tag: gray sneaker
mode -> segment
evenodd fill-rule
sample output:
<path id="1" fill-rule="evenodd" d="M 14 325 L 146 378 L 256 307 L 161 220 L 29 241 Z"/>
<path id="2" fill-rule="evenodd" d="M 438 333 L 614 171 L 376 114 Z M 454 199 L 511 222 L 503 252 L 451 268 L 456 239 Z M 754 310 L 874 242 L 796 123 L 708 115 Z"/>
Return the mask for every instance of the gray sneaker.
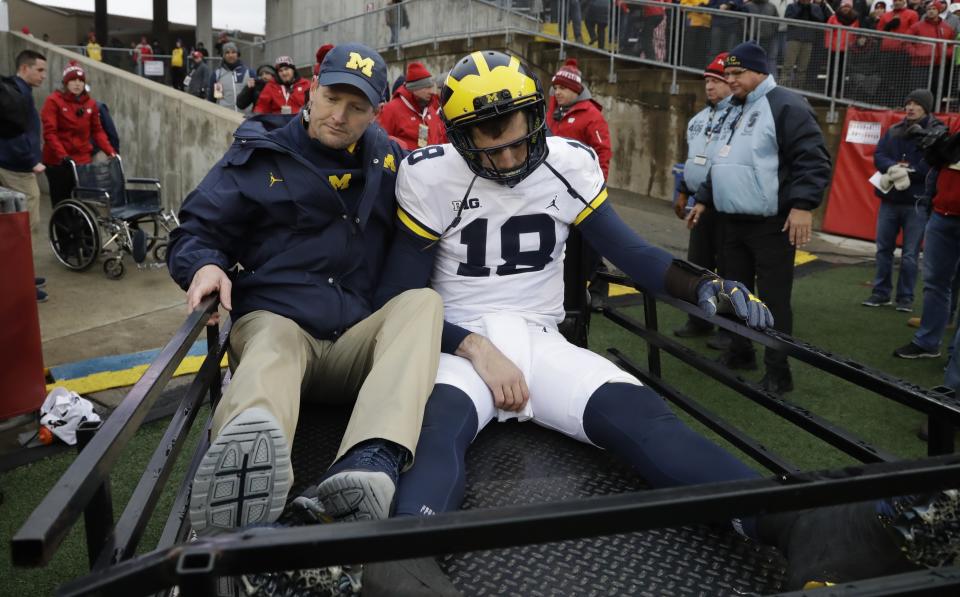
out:
<path id="1" fill-rule="evenodd" d="M 288 445 L 278 422 L 269 412 L 260 408 L 250 408 L 235 417 L 224 427 L 208 449 L 195 475 L 191 491 L 189 514 L 192 527 L 200 536 L 207 536 L 255 524 L 266 524 L 276 521 L 283 510 L 292 479 L 292 472 Z"/>
<path id="2" fill-rule="evenodd" d="M 896 311 L 909 313 L 912 312 L 912 304 L 913 304 L 912 300 L 898 300 L 896 304 Z"/>
<path id="3" fill-rule="evenodd" d="M 884 297 L 880 295 L 876 294 L 872 294 L 869 298 L 860 303 L 864 306 L 873 307 L 887 306 L 892 304 L 892 303 L 889 297 Z"/>
<path id="4" fill-rule="evenodd" d="M 317 487 L 317 497 L 325 513 L 336 520 L 379 520 L 388 518 L 392 510 L 399 474 L 407 453 L 405 448 L 386 440 L 372 440 L 359 444 L 350 450 L 326 472 Z"/>
<path id="5" fill-rule="evenodd" d="M 907 359 L 932 358 L 937 358 L 941 356 L 941 352 L 938 350 L 928 350 L 921 347 L 912 342 L 911 342 L 893 351 L 893 355 L 898 358 Z"/>

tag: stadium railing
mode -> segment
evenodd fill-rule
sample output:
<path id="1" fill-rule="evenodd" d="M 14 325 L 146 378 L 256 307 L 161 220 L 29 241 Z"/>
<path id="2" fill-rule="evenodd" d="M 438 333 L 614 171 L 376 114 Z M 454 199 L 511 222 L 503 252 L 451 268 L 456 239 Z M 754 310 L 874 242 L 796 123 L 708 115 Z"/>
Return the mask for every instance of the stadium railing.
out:
<path id="1" fill-rule="evenodd" d="M 180 595 L 209 595 L 221 576 L 419 557 L 546 542 L 724 520 L 761 512 L 776 512 L 952 488 L 960 477 L 960 456 L 955 454 L 954 433 L 960 422 L 960 402 L 953 394 L 924 390 L 777 332 L 760 333 L 725 318 L 712 318 L 714 324 L 766 346 L 772 346 L 826 373 L 929 415 L 928 458 L 904 462 L 797 404 L 760 389 L 658 332 L 658 308 L 663 305 L 704 318 L 700 308 L 665 296 L 642 293 L 644 312 L 642 323 L 616 307 L 605 309 L 604 316 L 646 341 L 649 350 L 645 369 L 620 350 L 609 350 L 618 363 L 773 473 L 772 478 L 637 492 L 570 501 L 455 512 L 428 517 L 289 528 L 249 529 L 187 544 L 189 484 L 208 445 L 204 432 L 182 480 L 169 477 L 205 396 L 215 405 L 220 393 L 220 365 L 230 327 L 207 327 L 208 355 L 188 389 L 122 514 L 115 522 L 110 487 L 112 468 L 215 308 L 216 298 L 207 299 L 183 324 L 116 410 L 102 423 L 80 431 L 80 454 L 12 539 L 12 562 L 18 566 L 42 566 L 48 563 L 80 516 L 84 518 L 91 573 L 61 585 L 60 595 L 126 595 L 162 593 L 177 585 Z M 863 464 L 827 471 L 805 472 L 673 387 L 662 375 L 661 353 L 670 354 Z M 960 567 L 955 565 L 844 585 L 844 595 L 874 595 L 878 587 L 946 593 L 960 589 Z M 155 550 L 134 555 L 164 485 L 171 481 L 178 489 Z"/>
<path id="2" fill-rule="evenodd" d="M 606 20 L 605 48 L 575 41 L 569 0 L 558 0 L 551 11 L 536 13 L 536 3 L 519 0 L 409 0 L 402 4 L 381 8 L 263 41 L 265 56 L 288 54 L 301 66 L 311 65 L 318 46 L 359 40 L 381 51 L 395 50 L 400 58 L 404 46 L 464 39 L 470 45 L 477 36 L 525 34 L 558 43 L 561 58 L 572 48 L 610 58 L 609 81 L 616 81 L 618 70 L 636 62 L 672 69 L 674 92 L 678 92 L 677 75 L 682 72 L 699 74 L 716 54 L 750 38 L 761 44 L 768 53 L 774 75 L 781 84 L 810 97 L 830 102 L 830 118 L 836 118 L 836 104 L 891 109 L 901 108 L 906 94 L 916 86 L 934 90 L 936 105 L 945 110 L 957 109 L 960 68 L 955 59 L 960 41 L 940 40 L 862 29 L 659 2 L 655 0 L 628 0 L 620 5 L 630 9 L 629 14 L 613 2 Z M 801 53 L 806 68 L 783 70 L 788 49 Z M 401 10 L 406 13 L 408 26 L 398 29 L 397 43 L 392 45 L 387 13 L 402 24 Z M 883 40 L 901 46 L 900 58 L 888 59 L 892 54 L 880 50 Z M 831 33 L 844 52 L 829 52 L 825 44 Z M 665 14 L 656 24 L 643 16 L 651 10 Z M 921 56 L 952 55 L 952 59 L 936 61 Z M 581 10 L 581 27 L 586 28 L 586 10 Z"/>
<path id="3" fill-rule="evenodd" d="M 151 54 L 149 61 L 141 62 L 135 61 L 135 49 L 128 48 L 102 47 L 101 52 L 101 62 L 107 64 L 168 85 L 172 83 L 171 54 Z M 145 69 L 146 62 L 152 62 L 162 65 L 161 74 L 151 74 L 151 71 Z M 62 48 L 87 56 L 86 46 L 63 45 Z M 218 67 L 223 60 L 219 57 L 208 57 L 204 60 L 212 70 Z M 184 59 L 184 75 L 189 74 L 192 62 L 185 50 Z M 253 70 L 257 66 L 251 66 Z"/>

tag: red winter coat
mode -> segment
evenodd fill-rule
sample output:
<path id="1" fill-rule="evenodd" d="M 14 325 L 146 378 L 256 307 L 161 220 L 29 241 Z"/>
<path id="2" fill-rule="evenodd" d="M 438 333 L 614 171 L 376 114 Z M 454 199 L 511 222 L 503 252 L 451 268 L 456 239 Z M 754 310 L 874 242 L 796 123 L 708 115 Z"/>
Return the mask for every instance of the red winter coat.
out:
<path id="1" fill-rule="evenodd" d="M 919 20 L 918 14 L 913 10 L 908 8 L 897 10 L 895 9 L 882 15 L 878 21 L 875 29 L 879 31 L 884 31 L 888 23 L 895 18 L 899 17 L 900 23 L 898 27 L 889 31 L 891 33 L 907 34 L 911 26 Z M 886 51 L 900 51 L 904 42 L 898 39 L 893 39 L 884 37 L 881 41 L 881 50 Z"/>
<path id="2" fill-rule="evenodd" d="M 558 121 L 554 119 L 557 106 L 555 96 L 551 96 L 549 102 L 547 113 L 547 124 L 550 130 L 554 135 L 577 140 L 591 147 L 596 153 L 605 178 L 607 178 L 611 154 L 611 147 L 608 125 L 601 112 L 603 107 L 594 100 L 590 99 L 577 102 L 568 108 L 562 119 Z"/>
<path id="3" fill-rule="evenodd" d="M 281 114 L 283 106 L 289 105 L 291 114 L 297 114 L 305 103 L 310 84 L 309 80 L 298 78 L 291 83 L 289 87 L 271 80 L 263 89 L 254 108 L 255 113 Z"/>
<path id="4" fill-rule="evenodd" d="M 405 150 L 414 150 L 421 146 L 420 137 L 420 125 L 427 126 L 427 133 L 424 145 L 433 145 L 447 143 L 447 138 L 445 128 L 438 114 L 438 101 L 435 96 L 425 109 L 419 111 L 414 107 L 419 105 L 412 92 L 407 89 L 405 85 L 400 85 L 390 102 L 385 104 L 378 119 L 379 123 L 389 135 L 395 139 Z"/>
<path id="5" fill-rule="evenodd" d="M 824 32 L 824 46 L 828 51 L 845 52 L 855 41 L 855 35 L 847 31 L 831 29 Z M 828 19 L 827 23 L 834 25 L 847 26 L 855 28 L 859 28 L 859 20 L 855 19 L 848 25 L 842 24 L 835 13 Z"/>
<path id="6" fill-rule="evenodd" d="M 944 167 L 937 172 L 936 187 L 936 193 L 933 199 L 933 210 L 941 215 L 950 216 L 956 216 L 960 215 L 960 172 L 948 167 Z"/>
<path id="7" fill-rule="evenodd" d="M 909 34 L 917 36 L 943 40 L 953 40 L 955 36 L 955 31 L 938 16 L 936 22 L 930 22 L 924 18 L 910 27 Z M 930 66 L 931 58 L 935 50 L 934 64 L 941 64 L 943 57 L 943 48 L 941 44 L 936 44 L 935 48 L 929 43 L 907 43 L 907 50 L 911 57 L 911 65 L 916 66 Z M 952 56 L 953 45 L 947 45 L 947 60 Z"/>
<path id="8" fill-rule="evenodd" d="M 136 46 L 134 50 L 134 62 L 145 62 L 154 60 L 153 57 L 153 48 L 148 44 L 143 44 L 141 43 Z"/>
<path id="9" fill-rule="evenodd" d="M 101 124 L 98 108 L 95 101 L 86 93 L 76 96 L 62 90 L 56 90 L 47 97 L 41 111 L 41 119 L 43 131 L 43 164 L 56 165 L 68 157 L 78 164 L 87 164 L 91 162 L 92 147 L 91 137 L 95 140 L 97 145 L 107 156 L 112 157 L 115 153 Z"/>

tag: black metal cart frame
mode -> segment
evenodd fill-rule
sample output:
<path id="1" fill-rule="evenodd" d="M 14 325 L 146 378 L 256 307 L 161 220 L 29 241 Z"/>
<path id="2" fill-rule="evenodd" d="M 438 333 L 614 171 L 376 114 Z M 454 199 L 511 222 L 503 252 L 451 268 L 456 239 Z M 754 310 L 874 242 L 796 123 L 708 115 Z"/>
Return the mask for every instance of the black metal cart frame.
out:
<path id="1" fill-rule="evenodd" d="M 48 563 L 74 524 L 83 514 L 91 573 L 60 586 L 60 594 L 134 595 L 158 593 L 179 584 L 181 595 L 209 595 L 218 576 L 325 566 L 350 561 L 380 561 L 590 537 L 685 524 L 722 521 L 738 516 L 799 509 L 956 487 L 960 478 L 960 455 L 955 455 L 954 430 L 960 423 L 960 402 L 949 390 L 925 390 L 776 332 L 760 333 L 725 318 L 712 318 L 717 326 L 788 353 L 792 357 L 929 416 L 928 458 L 903 462 L 797 405 L 760 389 L 657 331 L 658 302 L 703 318 L 700 308 L 681 301 L 643 292 L 644 322 L 637 321 L 616 307 L 605 309 L 604 316 L 644 339 L 649 347 L 646 370 L 614 348 L 610 352 L 621 366 L 774 473 L 774 478 L 645 491 L 573 501 L 456 512 L 429 517 L 282 529 L 253 529 L 185 544 L 190 483 L 208 444 L 203 432 L 155 550 L 135 557 L 136 549 L 206 395 L 215 405 L 221 388 L 221 366 L 230 326 L 204 326 L 218 302 L 211 297 L 189 316 L 120 405 L 104 422 L 82 428 L 78 434 L 80 451 L 76 459 L 15 535 L 10 546 L 14 565 L 37 567 Z M 802 471 L 661 379 L 661 352 L 671 354 L 864 464 L 821 472 Z M 206 329 L 208 353 L 120 517 L 114 521 L 110 485 L 110 471 L 191 346 Z M 833 592 L 852 595 L 935 594 L 960 590 L 960 567 L 952 566 L 836 586 Z"/>

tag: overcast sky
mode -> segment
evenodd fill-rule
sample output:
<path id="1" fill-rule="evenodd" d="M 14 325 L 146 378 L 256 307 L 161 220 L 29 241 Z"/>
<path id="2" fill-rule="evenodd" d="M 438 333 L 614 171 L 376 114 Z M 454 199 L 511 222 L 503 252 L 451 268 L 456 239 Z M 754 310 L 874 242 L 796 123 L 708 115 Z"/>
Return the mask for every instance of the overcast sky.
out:
<path id="1" fill-rule="evenodd" d="M 213 27 L 217 29 L 239 29 L 250 33 L 263 34 L 265 30 L 265 0 L 213 0 Z M 153 4 L 152 0 L 108 0 L 108 13 L 114 14 L 152 19 Z M 196 24 L 196 0 L 168 0 L 168 16 L 170 21 L 187 24 Z M 94 11 L 94 0 L 32 0 L 38 4 Z"/>

